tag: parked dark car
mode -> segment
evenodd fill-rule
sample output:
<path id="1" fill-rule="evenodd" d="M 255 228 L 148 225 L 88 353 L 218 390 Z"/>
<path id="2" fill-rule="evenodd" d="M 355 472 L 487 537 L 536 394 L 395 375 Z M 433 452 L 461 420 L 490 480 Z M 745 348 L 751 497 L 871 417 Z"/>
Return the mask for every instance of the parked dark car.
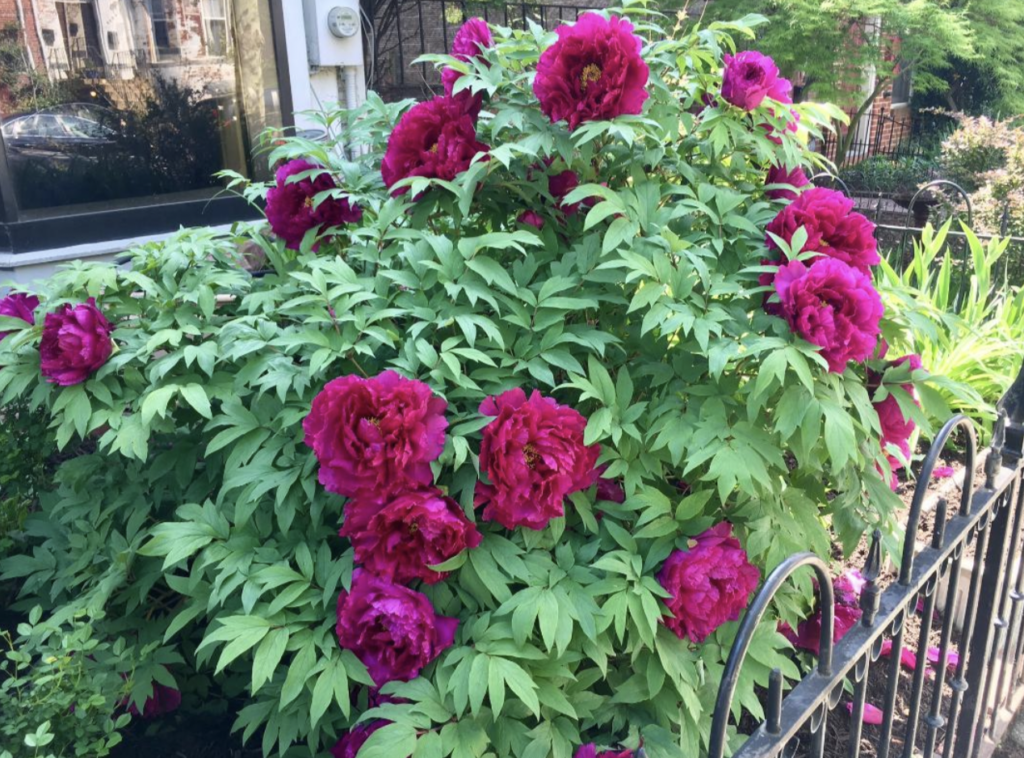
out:
<path id="1" fill-rule="evenodd" d="M 68 161 L 75 157 L 96 158 L 107 157 L 118 148 L 119 131 L 115 127 L 121 122 L 113 111 L 90 104 L 68 104 L 41 110 L 37 112 L 17 115 L 4 119 L 0 127 L 11 161 L 16 164 L 21 160 L 46 161 L 59 163 Z"/>

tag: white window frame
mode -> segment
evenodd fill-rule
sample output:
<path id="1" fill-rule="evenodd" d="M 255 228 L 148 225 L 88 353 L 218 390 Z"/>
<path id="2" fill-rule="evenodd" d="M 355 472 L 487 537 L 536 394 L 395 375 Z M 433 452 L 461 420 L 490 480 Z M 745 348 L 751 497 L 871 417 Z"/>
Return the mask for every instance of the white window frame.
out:
<path id="1" fill-rule="evenodd" d="M 203 19 L 204 47 L 207 57 L 222 58 L 230 56 L 231 46 L 231 32 L 230 21 L 231 3 L 227 0 L 219 0 L 223 11 L 223 15 L 214 15 L 211 11 L 211 0 L 200 0 L 200 8 Z M 213 23 L 223 23 L 223 35 L 224 47 L 220 52 L 212 52 L 210 42 L 216 36 L 211 32 Z"/>

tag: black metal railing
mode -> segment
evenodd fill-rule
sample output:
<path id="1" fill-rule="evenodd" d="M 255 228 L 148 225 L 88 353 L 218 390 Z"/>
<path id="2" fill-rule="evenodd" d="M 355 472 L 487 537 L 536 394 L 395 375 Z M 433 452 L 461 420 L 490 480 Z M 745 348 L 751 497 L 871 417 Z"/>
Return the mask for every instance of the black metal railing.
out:
<path id="1" fill-rule="evenodd" d="M 776 669 L 770 678 L 765 720 L 734 754 L 733 758 L 824 754 L 827 734 L 830 755 L 859 756 L 866 740 L 877 757 L 976 758 L 984 743 L 997 740 L 1024 673 L 1024 574 L 1021 558 L 1024 517 L 1022 478 L 1024 443 L 1024 368 L 998 406 L 999 414 L 977 487 L 975 483 L 978 456 L 973 426 L 963 415 L 950 419 L 934 439 L 922 466 L 909 511 L 898 572 L 887 586 L 881 580 L 882 558 L 879 532 L 873 533 L 863 574 L 867 582 L 860 599 L 861 620 L 837 642 L 833 644 L 834 597 L 828 567 L 812 553 L 793 556 L 771 573 L 743 620 L 725 668 L 712 723 L 709 758 L 724 758 L 733 694 L 754 632 L 778 591 L 797 570 L 809 566 L 815 571 L 822 629 L 818 664 L 784 697 L 782 673 Z M 964 448 L 965 462 L 959 502 L 950 518 L 946 499 L 929 497 L 929 485 L 940 454 L 954 436 Z M 870 677 L 875 693 L 883 686 L 882 723 L 865 732 L 863 721 Z M 903 651 L 908 641 L 917 645 L 917 664 L 912 673 L 904 672 Z M 939 636 L 933 671 L 926 652 L 935 636 Z M 846 719 L 848 729 L 827 731 L 830 719 Z M 918 545 L 918 534 L 929 525 L 932 532 L 927 546 Z M 946 665 L 955 642 L 960 654 L 956 666 Z M 848 688 L 851 693 L 848 708 L 836 709 Z M 888 661 L 880 661 L 884 642 L 891 642 Z M 870 676 L 879 667 L 882 676 Z"/>
<path id="2" fill-rule="evenodd" d="M 396 100 L 405 97 L 428 97 L 441 92 L 440 74 L 433 65 L 413 62 L 424 54 L 448 54 L 454 35 L 466 19 L 480 17 L 490 23 L 516 29 L 525 29 L 530 21 L 550 30 L 565 22 L 573 22 L 585 11 L 606 7 L 608 0 L 584 0 L 580 5 L 524 2 L 462 2 L 458 0 L 384 0 L 378 3 L 364 3 L 365 61 L 368 88 L 377 92 L 386 100 Z"/>
<path id="3" fill-rule="evenodd" d="M 854 125 L 855 132 L 852 140 L 846 135 L 829 132 L 824 135 L 821 143 L 820 152 L 833 161 L 841 168 L 851 166 L 870 157 L 883 156 L 895 160 L 900 160 L 923 156 L 927 153 L 922 143 L 914 138 L 912 122 L 909 118 L 902 118 L 885 109 L 880 109 L 862 117 L 858 124 Z M 862 132 L 863 136 L 859 136 L 857 132 Z"/>
<path id="4" fill-rule="evenodd" d="M 812 176 L 814 184 L 838 190 L 854 201 L 855 209 L 876 224 L 875 234 L 880 252 L 895 270 L 902 271 L 913 261 L 913 244 L 920 239 L 926 223 L 936 229 L 951 218 L 953 222 L 946 236 L 946 243 L 951 255 L 953 304 L 957 306 L 969 287 L 974 264 L 967 234 L 961 229 L 960 221 L 965 224 L 984 245 L 996 237 L 1007 240 L 1007 250 L 996 263 L 991 273 L 992 284 L 1006 288 L 1024 285 L 1024 237 L 1008 236 L 1010 205 L 1008 199 L 1003 205 L 999 230 L 981 231 L 975 229 L 976 216 L 969 193 L 957 183 L 944 179 L 935 179 L 914 190 L 912 194 L 899 194 L 852 190 L 842 178 L 826 173 Z M 940 255 L 934 263 L 941 264 L 942 259 Z"/>

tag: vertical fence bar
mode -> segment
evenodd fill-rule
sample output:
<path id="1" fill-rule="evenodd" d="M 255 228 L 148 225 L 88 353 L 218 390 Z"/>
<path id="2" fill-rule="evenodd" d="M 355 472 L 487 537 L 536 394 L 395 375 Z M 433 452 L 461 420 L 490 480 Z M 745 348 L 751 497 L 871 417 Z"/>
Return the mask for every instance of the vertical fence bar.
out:
<path id="1" fill-rule="evenodd" d="M 405 70 L 401 24 L 401 5 L 399 0 L 399 6 L 395 16 L 396 22 L 397 48 L 399 67 L 399 87 L 405 87 Z M 443 7 L 443 0 L 442 1 L 442 9 Z"/>
<path id="2" fill-rule="evenodd" d="M 903 758 L 913 758 L 921 700 L 923 692 L 925 672 L 927 668 L 926 652 L 930 635 L 938 587 L 938 575 L 931 580 L 930 591 L 925 590 L 926 595 L 920 628 L 917 651 L 918 659 L 914 674 L 913 684 L 905 733 Z M 933 534 L 932 547 L 939 550 L 942 546 L 947 510 L 947 501 L 941 498 L 937 504 Z"/>
<path id="3" fill-rule="evenodd" d="M 996 726 L 998 709 L 1005 703 L 1006 698 L 1003 694 L 1007 678 L 1007 670 L 1010 665 L 1010 649 L 1016 645 L 1016 621 L 1020 595 L 1020 560 L 1014 561 L 1015 554 L 1020 555 L 1014 548 L 1019 544 L 1022 513 L 1020 505 L 1021 493 L 1019 486 L 1015 484 L 1015 494 L 1011 501 L 1011 507 L 1014 512 L 1004 575 L 1006 579 L 1003 588 L 999 620 L 1003 622 L 998 632 L 995 652 L 1002 650 L 1002 660 L 999 670 L 998 682 L 995 689 L 992 715 L 989 730 L 994 733 Z M 1010 579 L 1017 573 L 1012 585 Z"/>
<path id="4" fill-rule="evenodd" d="M 959 646 L 960 656 L 955 679 L 950 682 L 953 693 L 950 704 L 949 717 L 950 732 L 947 733 L 943 752 L 944 758 L 952 758 L 954 742 L 963 750 L 962 745 L 969 744 L 969 736 L 964 739 L 963 730 L 971 731 L 970 719 L 974 716 L 965 702 L 963 713 L 958 720 L 960 705 L 971 684 L 965 677 L 970 650 L 973 640 L 975 623 L 978 617 L 979 593 L 982 578 L 981 561 L 987 550 L 991 523 L 993 516 L 989 513 L 979 522 L 976 540 L 976 551 L 970 586 L 968 592 L 968 602 Z M 967 752 L 959 752 L 958 756 L 969 757 Z"/>
<path id="5" fill-rule="evenodd" d="M 422 0 L 417 0 L 417 7 L 419 26 L 420 56 L 427 54 L 425 38 L 423 11 L 423 4 Z M 426 62 L 421 64 L 421 72 L 425 82 L 427 78 L 428 67 Z M 442 24 L 446 24 L 446 19 L 442 16 Z"/>
<path id="6" fill-rule="evenodd" d="M 993 597 L 989 652 L 984 677 L 985 684 L 981 700 L 981 721 L 978 725 L 974 742 L 976 755 L 986 734 L 994 734 L 998 712 L 997 691 L 992 692 L 995 681 L 995 667 L 999 657 L 999 648 L 1006 643 L 1006 636 L 1008 624 L 1006 616 L 1009 603 L 1010 584 L 1007 580 L 1008 563 L 1014 559 L 1009 553 L 1009 547 L 1015 543 L 1013 536 L 1017 518 L 1016 508 L 1012 507 L 1017 504 L 1017 481 L 1015 480 L 1010 494 L 1000 504 L 1007 514 L 1005 519 L 1009 525 L 1012 510 L 1014 517 L 1015 525 L 1002 539 L 1002 551 L 997 555 L 996 570 L 997 578 Z M 986 710 L 991 706 L 991 714 L 986 730 L 985 723 Z"/>
<path id="7" fill-rule="evenodd" d="M 1005 550 L 1009 511 L 1003 500 L 1004 496 L 1000 496 L 1000 502 L 996 502 L 986 533 L 989 537 L 987 547 L 983 552 L 980 541 L 975 559 L 975 570 L 981 578 L 977 601 L 977 614 L 972 621 L 976 627 L 969 647 L 961 648 L 967 650 L 968 665 L 966 682 L 967 686 L 963 701 L 963 708 L 957 727 L 957 756 L 972 758 L 976 755 L 985 731 L 983 723 L 986 689 L 986 666 L 991 650 L 994 630 L 995 608 L 1001 578 L 1000 574 Z M 991 488 L 991 482 L 986 482 L 986 488 Z M 990 456 L 998 454 L 993 451 Z"/>
<path id="8" fill-rule="evenodd" d="M 938 732 L 947 722 L 940 714 L 942 696 L 947 670 L 953 623 L 956 613 L 961 564 L 964 550 L 962 545 L 960 550 L 956 553 L 951 566 L 946 592 L 946 601 L 943 613 L 943 621 L 939 647 L 939 661 L 936 672 L 929 715 L 924 719 L 927 726 L 922 752 L 922 758 L 931 758 L 934 751 Z M 947 735 L 948 742 L 951 735 Z"/>
<path id="9" fill-rule="evenodd" d="M 442 34 L 444 49 L 447 52 L 450 48 L 448 39 L 447 16 L 446 0 L 440 0 L 441 4 L 441 20 Z"/>

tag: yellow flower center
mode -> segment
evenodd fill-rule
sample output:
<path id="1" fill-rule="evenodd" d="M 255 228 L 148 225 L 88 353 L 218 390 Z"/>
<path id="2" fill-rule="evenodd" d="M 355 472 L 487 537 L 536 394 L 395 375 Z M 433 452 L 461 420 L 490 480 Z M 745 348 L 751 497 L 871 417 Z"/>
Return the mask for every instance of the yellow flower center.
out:
<path id="1" fill-rule="evenodd" d="M 410 533 L 416 533 L 419 528 L 418 523 L 414 522 L 410 524 L 409 523 L 408 530 Z"/>
<path id="2" fill-rule="evenodd" d="M 366 417 L 366 421 L 379 429 L 381 420 L 379 417 Z"/>
<path id="3" fill-rule="evenodd" d="M 534 447 L 530 444 L 526 444 L 523 449 L 524 460 L 527 466 L 532 469 L 534 468 L 536 463 L 540 456 L 537 453 Z"/>
<path id="4" fill-rule="evenodd" d="M 438 143 L 435 142 L 429 149 L 429 152 L 433 154 L 437 154 L 438 150 Z"/>
<path id="5" fill-rule="evenodd" d="M 313 209 L 314 205 L 313 199 L 310 195 L 305 199 L 304 203 L 305 207 L 309 209 Z"/>
<path id="6" fill-rule="evenodd" d="M 585 90 L 590 83 L 598 81 L 602 75 L 601 69 L 595 64 L 592 63 L 585 66 L 581 74 L 581 83 L 584 89 Z"/>

